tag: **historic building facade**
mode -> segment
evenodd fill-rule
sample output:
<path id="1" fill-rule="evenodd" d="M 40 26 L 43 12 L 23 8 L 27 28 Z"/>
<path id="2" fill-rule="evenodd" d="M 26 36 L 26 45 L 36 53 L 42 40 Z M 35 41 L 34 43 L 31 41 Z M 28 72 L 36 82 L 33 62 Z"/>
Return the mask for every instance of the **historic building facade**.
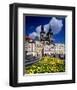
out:
<path id="1" fill-rule="evenodd" d="M 47 55 L 51 55 L 49 56 L 54 55 L 65 55 L 65 45 L 61 43 L 54 43 L 53 38 L 53 34 L 51 29 L 48 29 L 50 30 L 46 33 L 44 32 L 44 28 L 45 27 L 41 26 L 40 39 L 41 40 L 34 40 L 28 37 L 26 37 L 25 45 L 25 49 L 26 55 L 32 55 L 36 57 L 37 57 L 37 56 L 41 58 L 42 56 Z"/>

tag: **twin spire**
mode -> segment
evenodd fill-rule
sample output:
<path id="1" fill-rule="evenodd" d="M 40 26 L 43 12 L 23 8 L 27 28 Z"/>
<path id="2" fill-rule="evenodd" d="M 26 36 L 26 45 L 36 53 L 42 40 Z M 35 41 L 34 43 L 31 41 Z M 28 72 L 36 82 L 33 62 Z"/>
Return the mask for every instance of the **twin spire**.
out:
<path id="1" fill-rule="evenodd" d="M 47 41 L 51 42 L 51 39 L 53 35 L 53 33 L 50 27 L 49 26 L 49 31 L 46 33 L 45 34 L 44 27 L 42 24 L 41 26 L 40 39 L 42 41 Z"/>

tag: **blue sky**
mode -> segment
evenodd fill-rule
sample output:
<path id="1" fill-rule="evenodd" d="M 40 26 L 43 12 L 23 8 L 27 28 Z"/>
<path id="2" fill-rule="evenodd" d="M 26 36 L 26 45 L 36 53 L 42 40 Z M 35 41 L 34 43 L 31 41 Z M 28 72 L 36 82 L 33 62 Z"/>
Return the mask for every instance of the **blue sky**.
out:
<path id="1" fill-rule="evenodd" d="M 32 35 L 37 35 L 35 34 L 40 35 L 38 34 L 37 33 L 37 29 L 39 32 L 40 28 L 40 25 L 44 25 L 48 26 L 49 24 L 53 27 L 51 27 L 54 34 L 53 38 L 55 41 L 53 42 L 60 43 L 65 43 L 65 17 L 63 16 L 25 16 L 24 20 L 25 19 L 24 29 L 25 31 L 25 35 L 29 36 Z M 48 29 L 47 27 L 46 30 Z"/>

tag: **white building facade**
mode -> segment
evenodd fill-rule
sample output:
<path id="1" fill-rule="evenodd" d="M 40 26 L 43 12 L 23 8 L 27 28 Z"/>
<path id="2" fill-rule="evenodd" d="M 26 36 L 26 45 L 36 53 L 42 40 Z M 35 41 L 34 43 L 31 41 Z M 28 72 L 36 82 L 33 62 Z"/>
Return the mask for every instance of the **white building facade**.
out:
<path id="1" fill-rule="evenodd" d="M 64 56 L 65 52 L 65 48 L 64 44 L 60 43 L 56 43 L 55 45 L 51 44 L 52 45 L 45 45 L 44 48 L 44 54 L 49 54 L 47 55 L 56 54 L 63 54 Z"/>
<path id="2" fill-rule="evenodd" d="M 39 41 L 34 41 L 36 42 L 32 43 L 27 42 L 25 45 L 25 51 L 27 51 L 27 55 L 32 54 L 34 56 L 38 56 L 42 57 L 42 50 L 43 48 L 43 53 L 47 55 L 57 54 L 57 55 L 61 54 L 59 55 L 65 55 L 65 45 L 61 43 L 56 43 L 53 45 L 54 44 L 46 45 L 48 44 L 43 44 Z"/>

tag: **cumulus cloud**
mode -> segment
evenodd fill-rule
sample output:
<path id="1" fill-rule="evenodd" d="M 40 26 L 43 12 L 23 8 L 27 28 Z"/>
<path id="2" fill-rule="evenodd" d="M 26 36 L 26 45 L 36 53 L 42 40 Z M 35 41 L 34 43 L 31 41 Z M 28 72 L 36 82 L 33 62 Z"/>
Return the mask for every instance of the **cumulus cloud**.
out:
<path id="1" fill-rule="evenodd" d="M 40 25 L 36 27 L 36 31 L 38 39 L 40 39 L 40 35 L 41 29 L 41 25 Z"/>
<path id="2" fill-rule="evenodd" d="M 29 37 L 33 39 L 35 39 L 35 38 L 37 35 L 37 33 L 35 32 L 33 32 L 29 34 Z"/>
<path id="3" fill-rule="evenodd" d="M 41 30 L 41 25 L 40 25 L 36 27 L 36 32 L 40 34 Z"/>
<path id="4" fill-rule="evenodd" d="M 60 32 L 62 28 L 63 25 L 62 20 L 56 19 L 54 16 L 50 21 L 49 23 L 50 27 L 52 30 L 53 34 L 56 34 Z"/>
<path id="5" fill-rule="evenodd" d="M 49 22 L 48 24 L 44 25 L 44 30 L 46 34 L 49 30 L 50 27 L 54 35 L 59 33 L 61 30 L 63 26 L 62 20 L 60 20 L 55 17 L 53 17 Z M 36 27 L 36 31 L 29 34 L 29 38 L 30 37 L 33 39 L 37 38 L 36 37 L 40 38 L 41 26 L 42 25 L 40 25 Z"/>
<path id="6" fill-rule="evenodd" d="M 47 25 L 44 25 L 44 31 L 47 33 L 49 29 L 49 24 L 45 24 Z"/>

